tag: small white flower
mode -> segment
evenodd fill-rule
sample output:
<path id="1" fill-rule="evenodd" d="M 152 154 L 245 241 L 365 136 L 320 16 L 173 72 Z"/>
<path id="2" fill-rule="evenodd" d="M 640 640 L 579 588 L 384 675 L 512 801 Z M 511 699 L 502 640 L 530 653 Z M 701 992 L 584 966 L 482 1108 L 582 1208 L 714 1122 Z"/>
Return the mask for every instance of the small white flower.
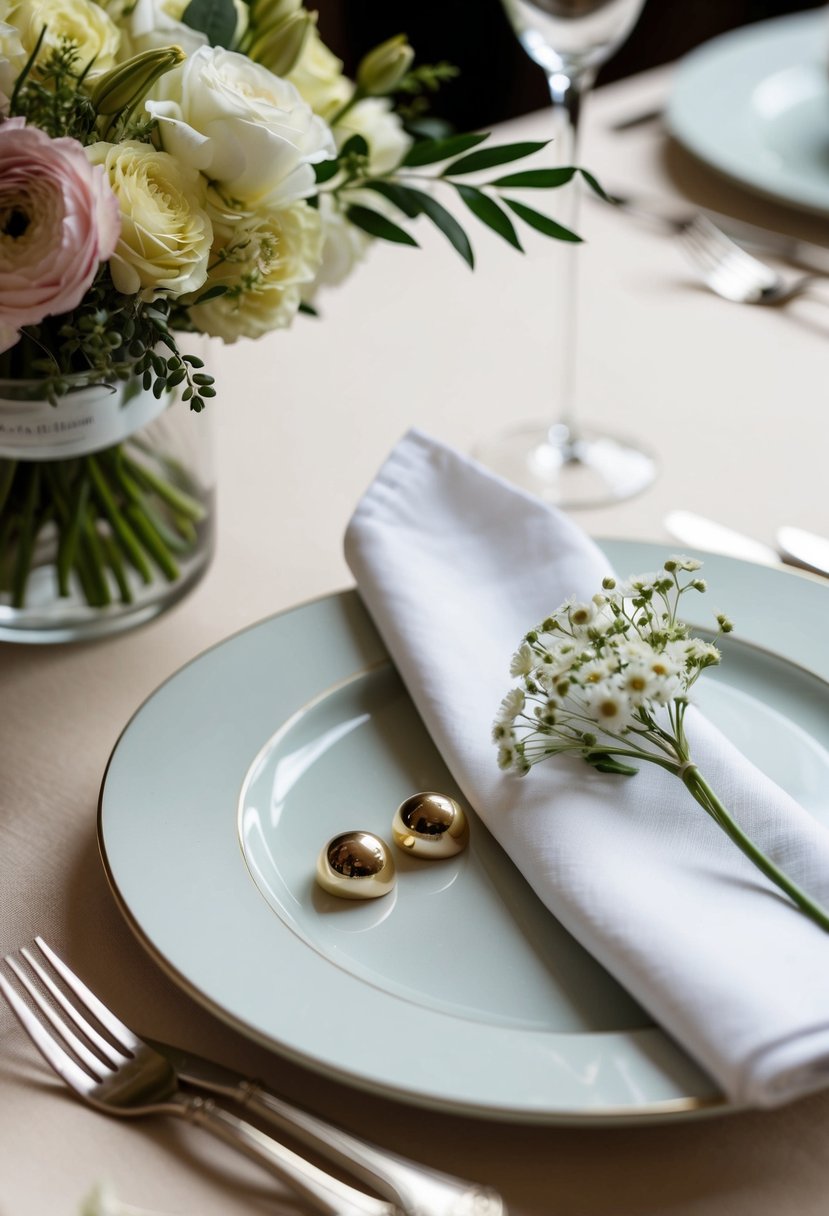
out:
<path id="1" fill-rule="evenodd" d="M 527 642 L 523 642 L 513 656 L 510 663 L 510 674 L 514 677 L 528 675 L 532 672 L 536 662 L 536 656 L 531 646 Z"/>
<path id="2" fill-rule="evenodd" d="M 664 564 L 664 569 L 669 571 L 678 570 L 689 572 L 693 572 L 701 568 L 702 562 L 696 559 L 683 555 L 671 555 Z"/>
<path id="3" fill-rule="evenodd" d="M 707 642 L 700 638 L 693 637 L 684 642 L 684 653 L 687 666 L 692 667 L 712 666 L 719 664 L 721 657 L 720 651 L 711 643 Z"/>
<path id="4" fill-rule="evenodd" d="M 613 682 L 605 681 L 590 687 L 586 694 L 586 707 L 589 715 L 602 729 L 616 733 L 623 733 L 634 722 L 634 707 L 629 696 Z"/>
<path id="5" fill-rule="evenodd" d="M 586 660 L 578 669 L 577 678 L 579 685 L 585 687 L 607 680 L 616 669 L 616 663 L 611 655 L 606 654 L 601 656 L 595 656 Z"/>
<path id="6" fill-rule="evenodd" d="M 512 723 L 517 716 L 523 711 L 526 699 L 523 691 L 519 688 L 513 688 L 502 699 L 496 718 L 496 723 Z"/>

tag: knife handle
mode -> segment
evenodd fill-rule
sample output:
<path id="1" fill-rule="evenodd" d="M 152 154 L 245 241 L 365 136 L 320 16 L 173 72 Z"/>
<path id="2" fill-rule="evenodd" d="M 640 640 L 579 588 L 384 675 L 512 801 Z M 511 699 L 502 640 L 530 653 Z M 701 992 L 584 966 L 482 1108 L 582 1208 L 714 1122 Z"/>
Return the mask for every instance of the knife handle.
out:
<path id="1" fill-rule="evenodd" d="M 407 1216 L 507 1216 L 504 1204 L 497 1192 L 437 1171 L 363 1140 L 324 1120 L 283 1100 L 254 1082 L 242 1082 L 240 1098 L 246 1109 L 287 1133 L 401 1207 Z"/>
<path id="2" fill-rule="evenodd" d="M 170 1112 L 183 1116 L 189 1122 L 209 1132 L 249 1158 L 255 1161 L 288 1185 L 321 1216 L 397 1216 L 396 1209 L 387 1203 L 356 1190 L 323 1171 L 255 1127 L 219 1106 L 211 1099 L 181 1094 Z"/>

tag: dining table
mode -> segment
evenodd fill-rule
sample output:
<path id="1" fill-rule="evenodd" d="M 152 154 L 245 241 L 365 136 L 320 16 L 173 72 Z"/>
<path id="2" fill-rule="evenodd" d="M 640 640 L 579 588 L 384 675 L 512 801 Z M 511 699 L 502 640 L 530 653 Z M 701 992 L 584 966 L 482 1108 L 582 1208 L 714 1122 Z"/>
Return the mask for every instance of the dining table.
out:
<path id="1" fill-rule="evenodd" d="M 349 282 L 318 297 L 318 316 L 299 316 L 290 331 L 209 349 L 219 395 L 208 404 L 216 439 L 218 541 L 209 571 L 188 595 L 151 622 L 100 640 L 49 645 L 0 643 L 0 946 L 4 955 L 42 935 L 133 1030 L 213 1058 L 367 1139 L 430 1166 L 497 1188 L 512 1216 L 824 1216 L 829 1186 L 829 1089 L 768 1111 L 714 1107 L 697 1115 L 643 1119 L 525 1120 L 419 1102 L 328 1074 L 245 1034 L 146 951 L 110 889 L 96 834 L 99 790 L 122 729 L 158 686 L 201 653 L 259 621 L 353 587 L 342 538 L 353 509 L 393 445 L 412 426 L 468 454 L 501 430 L 555 414 L 559 370 L 550 354 L 563 246 L 525 228 L 522 254 L 467 217 L 477 259 L 472 272 L 425 220 L 414 227 L 419 249 L 376 241 Z M 658 473 L 647 489 L 628 500 L 571 514 L 596 539 L 651 542 L 682 552 L 663 522 L 672 509 L 692 510 L 773 545 L 776 527 L 786 523 L 829 535 L 827 364 L 829 336 L 829 277 L 783 308 L 738 304 L 713 294 L 669 228 L 584 193 L 580 217 L 576 400 L 583 422 L 634 440 L 654 456 Z M 84 1105 L 48 1070 L 6 1005 L 0 1001 L 0 1216 L 73 1216 L 100 1183 L 136 1209 L 181 1216 L 248 1216 L 305 1211 L 288 1187 L 190 1125 L 167 1119 L 117 1120 Z M 596 89 L 585 112 L 580 160 L 608 190 L 682 217 L 704 208 L 829 249 L 829 215 L 769 196 L 703 162 L 668 132 L 663 116 L 678 70 L 670 64 Z M 551 114 L 543 109 L 498 126 L 498 141 L 549 139 Z M 792 573 L 778 578 L 781 629 L 798 630 L 797 610 L 786 611 L 787 592 L 807 576 Z M 356 1039 L 352 1064 L 371 1059 L 371 1041 Z M 193 868 L 182 873 L 182 887 L 199 880 L 195 840 Z M 417 1019 L 403 1012 L 400 1051 Z M 288 1001 L 294 978 L 287 967 L 279 980 Z M 549 164 L 554 147 L 535 158 Z"/>

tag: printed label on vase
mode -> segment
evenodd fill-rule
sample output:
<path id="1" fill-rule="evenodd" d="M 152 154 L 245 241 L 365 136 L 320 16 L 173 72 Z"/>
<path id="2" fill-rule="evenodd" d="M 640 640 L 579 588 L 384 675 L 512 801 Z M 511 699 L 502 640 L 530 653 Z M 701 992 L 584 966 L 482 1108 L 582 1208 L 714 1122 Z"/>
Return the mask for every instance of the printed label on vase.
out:
<path id="1" fill-rule="evenodd" d="M 0 457 L 28 460 L 54 460 L 81 456 L 115 445 L 146 426 L 162 413 L 170 403 L 172 397 L 165 393 L 159 400 L 150 392 L 142 390 L 128 394 L 123 384 L 114 387 L 98 385 L 67 394 L 54 405 L 46 400 L 9 399 L 0 386 Z"/>

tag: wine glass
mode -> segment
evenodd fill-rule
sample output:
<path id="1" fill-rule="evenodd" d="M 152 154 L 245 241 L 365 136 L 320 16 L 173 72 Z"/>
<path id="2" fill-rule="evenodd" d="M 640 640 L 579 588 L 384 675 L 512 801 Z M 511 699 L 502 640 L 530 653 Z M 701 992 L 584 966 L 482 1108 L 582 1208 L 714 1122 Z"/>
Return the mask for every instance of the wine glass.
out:
<path id="1" fill-rule="evenodd" d="M 559 294 L 560 313 L 555 334 L 557 350 L 558 416 L 555 421 L 528 424 L 491 439 L 478 447 L 476 455 L 488 466 L 519 486 L 563 507 L 593 507 L 612 503 L 636 494 L 653 480 L 656 468 L 652 457 L 626 440 L 583 428 L 575 419 L 575 389 L 578 285 L 577 274 L 578 245 L 568 244 L 560 247 L 562 266 L 556 285 Z M 579 115 L 600 65 L 623 43 L 637 20 L 645 0 L 501 0 L 525 51 L 546 72 L 552 103 L 555 148 L 559 165 L 578 165 Z M 575 179 L 556 193 L 562 205 L 556 219 L 574 231 L 578 228 L 579 181 Z"/>

